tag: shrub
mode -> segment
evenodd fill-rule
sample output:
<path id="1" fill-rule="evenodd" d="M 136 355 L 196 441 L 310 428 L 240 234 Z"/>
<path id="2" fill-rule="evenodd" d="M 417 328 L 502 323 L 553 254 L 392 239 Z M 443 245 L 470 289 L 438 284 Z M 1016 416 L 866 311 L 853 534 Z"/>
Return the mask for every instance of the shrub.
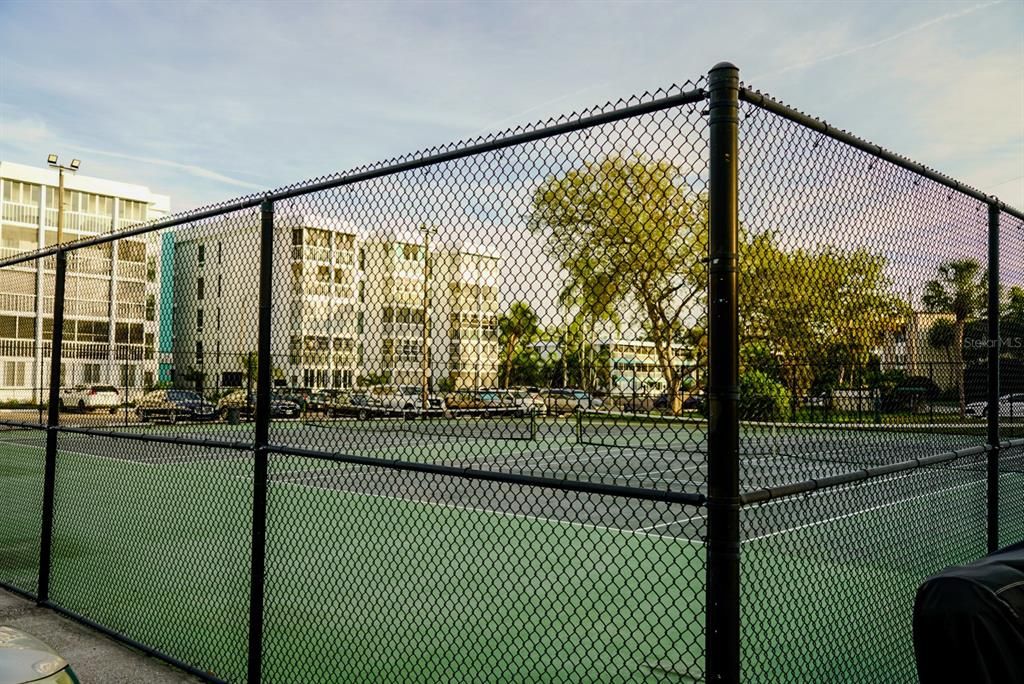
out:
<path id="1" fill-rule="evenodd" d="M 748 370 L 740 377 L 740 388 L 739 411 L 741 419 L 752 420 L 764 420 L 769 421 L 781 419 L 788 411 L 791 397 L 789 392 L 783 385 L 772 379 L 762 371 L 754 370 Z"/>

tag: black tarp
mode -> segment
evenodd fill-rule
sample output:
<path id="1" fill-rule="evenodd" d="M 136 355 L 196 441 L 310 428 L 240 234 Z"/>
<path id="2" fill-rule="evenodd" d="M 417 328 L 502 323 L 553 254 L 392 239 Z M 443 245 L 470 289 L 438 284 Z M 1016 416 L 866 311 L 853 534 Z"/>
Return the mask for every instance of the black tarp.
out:
<path id="1" fill-rule="evenodd" d="M 969 565 L 951 567 L 927 579 L 920 585 L 915 602 L 913 624 L 915 653 L 919 678 L 922 684 L 945 682 L 968 682 L 974 684 L 1024 682 L 1024 542 L 999 551 Z"/>

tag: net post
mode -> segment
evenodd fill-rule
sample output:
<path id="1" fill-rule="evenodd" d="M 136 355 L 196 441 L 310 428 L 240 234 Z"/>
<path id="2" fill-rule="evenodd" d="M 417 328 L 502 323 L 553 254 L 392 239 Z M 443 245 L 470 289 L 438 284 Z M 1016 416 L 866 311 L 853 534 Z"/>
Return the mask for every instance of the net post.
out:
<path id="1" fill-rule="evenodd" d="M 998 203 L 990 202 L 988 208 L 987 335 L 988 340 L 987 349 L 987 440 L 989 447 L 987 455 L 987 548 L 990 553 L 999 548 L 999 488 L 1000 422 L 999 417 L 1000 373 L 999 268 L 999 225 L 1000 211 Z"/>
<path id="2" fill-rule="evenodd" d="M 737 257 L 738 245 L 738 159 L 739 71 L 734 65 L 724 62 L 713 66 L 708 75 L 710 146 L 709 173 L 709 300 L 708 472 L 705 653 L 707 682 L 735 684 L 740 678 L 740 585 L 739 475 L 738 456 L 739 429 Z"/>
<path id="3" fill-rule="evenodd" d="M 55 256 L 56 261 L 54 291 L 53 325 L 51 337 L 50 376 L 45 453 L 44 482 L 37 595 L 37 603 L 42 604 L 49 600 L 49 593 L 55 493 L 55 477 L 59 422 L 61 371 L 65 302 L 65 289 L 67 265 L 67 251 L 60 247 Z"/>
<path id="4" fill-rule="evenodd" d="M 252 534 L 248 655 L 248 682 L 262 681 L 262 648 L 267 495 L 269 427 L 271 414 L 271 385 L 272 371 L 271 348 L 272 264 L 274 228 L 274 202 L 266 198 L 261 205 L 260 254 L 258 307 L 257 378 L 255 417 L 253 506 L 252 513 Z"/>

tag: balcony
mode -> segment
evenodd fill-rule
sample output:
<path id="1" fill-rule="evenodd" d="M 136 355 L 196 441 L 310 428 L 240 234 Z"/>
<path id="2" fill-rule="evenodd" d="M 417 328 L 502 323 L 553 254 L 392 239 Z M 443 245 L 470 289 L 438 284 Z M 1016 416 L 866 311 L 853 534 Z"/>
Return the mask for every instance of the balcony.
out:
<path id="1" fill-rule="evenodd" d="M 39 220 L 39 207 L 32 205 L 8 202 L 3 202 L 3 220 L 16 222 L 38 226 Z"/>
<path id="2" fill-rule="evenodd" d="M 113 228 L 113 216 L 64 210 L 64 230 L 88 233 L 107 233 Z M 46 225 L 51 228 L 57 226 L 58 210 L 47 208 L 45 216 Z"/>
<path id="3" fill-rule="evenodd" d="M 35 312 L 35 294 L 17 294 L 0 292 L 0 310 L 10 312 L 31 313 Z"/>
<path id="4" fill-rule="evenodd" d="M 145 262 L 139 262 L 120 260 L 118 263 L 118 278 L 146 282 L 147 270 Z"/>
<path id="5" fill-rule="evenodd" d="M 292 256 L 293 260 L 305 262 L 313 262 L 330 263 L 331 259 L 330 248 L 322 246 L 302 245 L 293 245 Z"/>

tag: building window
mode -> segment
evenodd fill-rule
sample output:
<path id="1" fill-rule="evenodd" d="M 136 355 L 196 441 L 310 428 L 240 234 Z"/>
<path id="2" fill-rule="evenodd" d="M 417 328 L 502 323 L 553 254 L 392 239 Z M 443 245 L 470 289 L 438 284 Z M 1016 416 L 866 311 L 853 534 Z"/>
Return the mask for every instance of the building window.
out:
<path id="1" fill-rule="evenodd" d="M 155 321 L 155 315 L 156 311 L 155 306 L 155 295 L 149 294 L 146 298 L 145 313 L 145 317 L 147 321 Z"/>
<path id="2" fill-rule="evenodd" d="M 201 365 L 203 364 L 203 345 L 202 341 L 196 341 L 195 346 L 195 358 L 196 364 Z"/>
<path id="3" fill-rule="evenodd" d="M 222 243 L 218 241 L 217 246 L 217 264 L 221 266 L 222 260 Z"/>
<path id="4" fill-rule="evenodd" d="M 197 260 L 199 268 L 205 266 L 205 246 L 201 243 L 198 247 L 198 253 Z"/>
<path id="5" fill-rule="evenodd" d="M 204 314 L 203 309 L 197 309 L 196 314 L 196 328 L 197 332 L 202 332 L 204 325 Z"/>
<path id="6" fill-rule="evenodd" d="M 85 364 L 83 367 L 83 384 L 95 384 L 100 382 L 100 378 L 101 366 L 98 364 Z"/>
<path id="7" fill-rule="evenodd" d="M 200 302 L 204 299 L 204 277 L 198 277 L 197 282 L 197 298 Z"/>
<path id="8" fill-rule="evenodd" d="M 217 279 L 217 296 L 221 298 L 222 292 L 222 278 L 220 274 L 218 274 Z"/>

